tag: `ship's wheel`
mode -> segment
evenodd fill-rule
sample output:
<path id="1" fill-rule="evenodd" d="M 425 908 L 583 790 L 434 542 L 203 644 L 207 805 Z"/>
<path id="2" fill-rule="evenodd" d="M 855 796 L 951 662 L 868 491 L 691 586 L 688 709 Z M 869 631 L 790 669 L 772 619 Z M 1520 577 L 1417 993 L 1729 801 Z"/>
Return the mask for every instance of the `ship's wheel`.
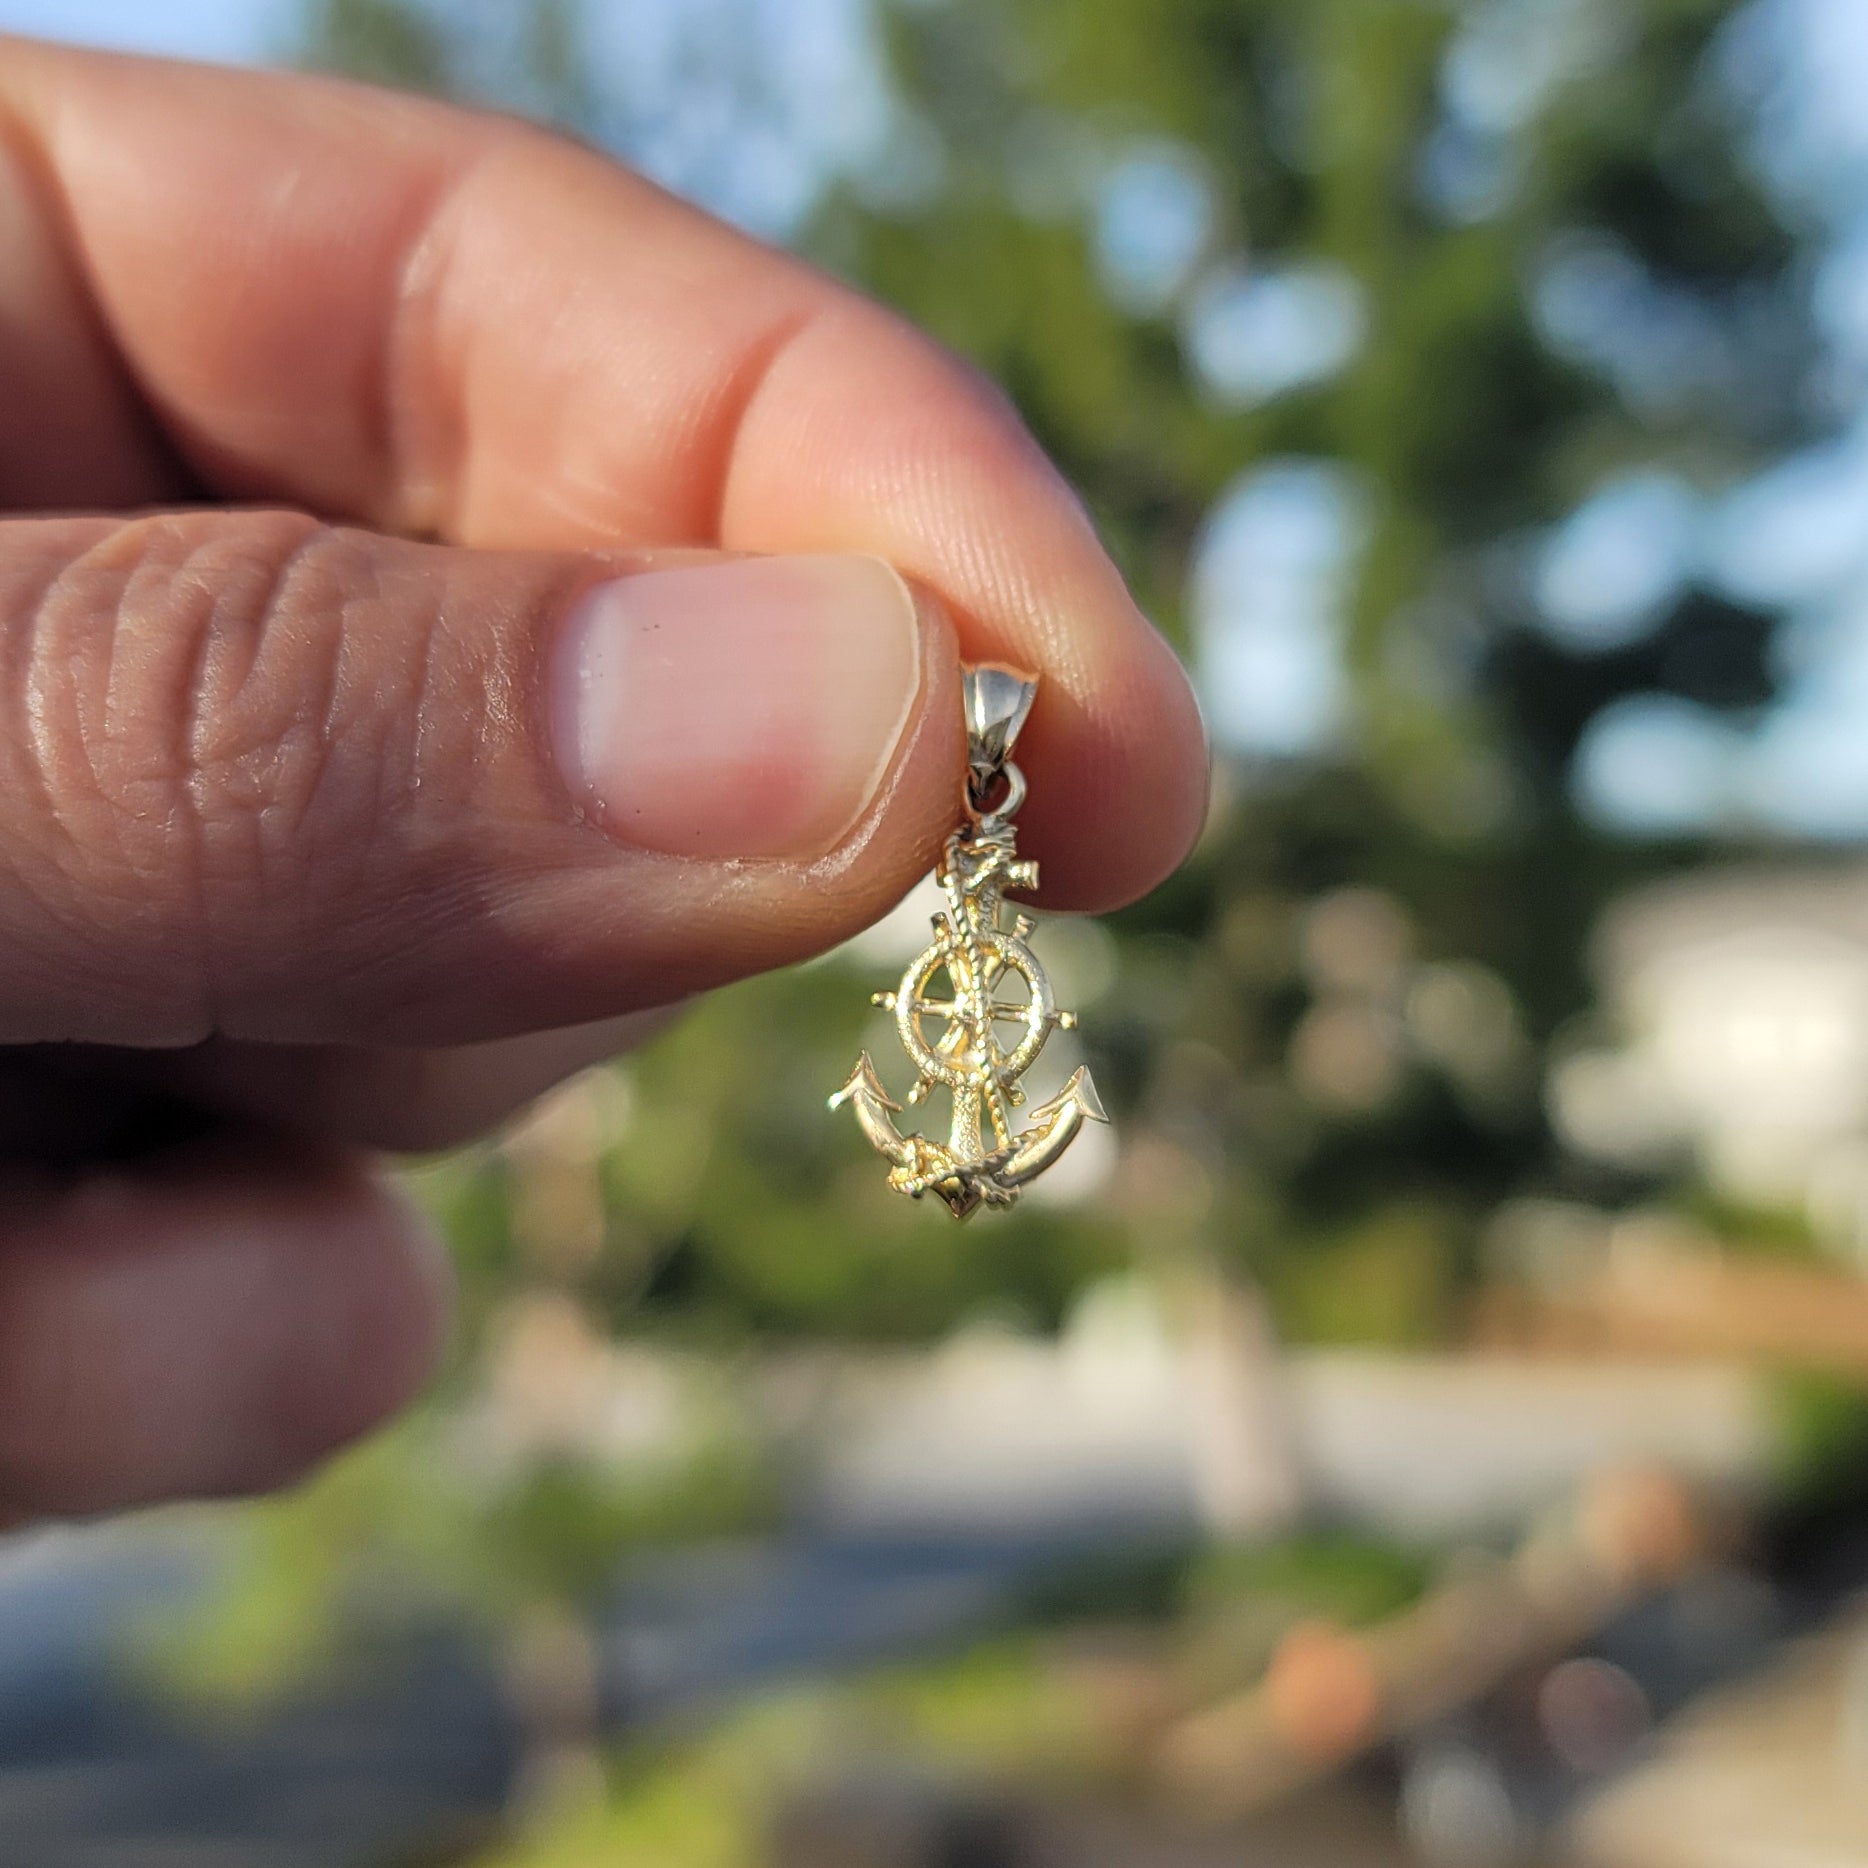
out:
<path id="1" fill-rule="evenodd" d="M 1032 1067 L 1057 1019 L 1051 985 L 1036 958 L 1015 934 L 983 929 L 970 945 L 949 927 L 907 967 L 893 1002 L 902 1043 L 923 1079 L 957 1090 L 980 1089 L 993 1083 L 1017 1101 L 1016 1080 Z M 976 992 L 972 977 L 975 954 L 983 977 Z"/>

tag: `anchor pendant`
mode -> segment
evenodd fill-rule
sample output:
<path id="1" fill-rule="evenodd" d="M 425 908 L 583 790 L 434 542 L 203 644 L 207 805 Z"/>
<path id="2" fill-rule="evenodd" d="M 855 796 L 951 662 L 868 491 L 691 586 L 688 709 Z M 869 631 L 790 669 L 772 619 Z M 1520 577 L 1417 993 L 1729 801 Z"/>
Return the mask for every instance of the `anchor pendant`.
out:
<path id="1" fill-rule="evenodd" d="M 894 1013 L 898 1035 L 918 1074 L 907 1100 L 916 1104 L 939 1088 L 951 1096 L 951 1124 L 946 1142 L 915 1132 L 903 1135 L 892 1120 L 903 1108 L 887 1094 L 866 1050 L 829 1106 L 852 1105 L 866 1138 L 891 1163 L 888 1185 L 914 1198 L 932 1191 L 962 1220 L 982 1205 L 1009 1208 L 1023 1188 L 1063 1154 L 1086 1121 L 1108 1121 L 1087 1067 L 1078 1067 L 1060 1093 L 1033 1111 L 1028 1127 L 1016 1130 L 1012 1112 L 1027 1100 L 1019 1081 L 1034 1063 L 1053 1029 L 1074 1029 L 1075 1014 L 1057 1009 L 1049 979 L 1026 942 L 1034 922 L 1021 912 L 1003 926 L 1003 891 L 1036 889 L 1037 863 L 1017 858 L 1012 817 L 1026 794 L 1025 780 L 1008 755 L 1035 697 L 1037 682 L 1009 668 L 987 663 L 963 671 L 969 750 L 965 822 L 949 836 L 935 873 L 947 906 L 933 917 L 934 940 L 908 965 L 896 990 L 875 994 L 872 1002 Z"/>

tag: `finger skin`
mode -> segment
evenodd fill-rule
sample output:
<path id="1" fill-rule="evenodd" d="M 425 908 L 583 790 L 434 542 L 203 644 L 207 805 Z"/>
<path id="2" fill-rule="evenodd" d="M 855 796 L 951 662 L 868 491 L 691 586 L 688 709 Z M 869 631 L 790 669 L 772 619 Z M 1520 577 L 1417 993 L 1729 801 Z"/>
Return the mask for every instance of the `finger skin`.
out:
<path id="1" fill-rule="evenodd" d="M 57 218 L 44 212 L 42 172 L 28 139 L 10 135 L 0 116 L 0 354 L 0 409 L 6 415 L 0 443 L 0 510 L 130 506 L 179 500 L 194 491 L 191 479 L 167 446 L 114 344 Z"/>
<path id="2" fill-rule="evenodd" d="M 405 1402 L 431 1369 L 445 1332 L 448 1304 L 444 1264 L 425 1226 L 405 1202 L 339 1159 L 224 1144 L 213 1151 L 70 1184 L 16 1177 L 0 1191 L 0 1519 L 91 1513 L 161 1499 L 263 1490 L 286 1482 Z"/>
<path id="3" fill-rule="evenodd" d="M 294 1133 L 331 1137 L 352 1145 L 397 1153 L 428 1153 L 460 1145 L 502 1124 L 558 1082 L 650 1041 L 672 1023 L 680 1010 L 672 1005 L 596 1023 L 473 1045 L 436 1048 L 268 1045 L 215 1040 L 194 1050 L 151 1058 L 150 1082 L 218 1111 Z"/>
<path id="4" fill-rule="evenodd" d="M 71 1168 L 90 1163 L 141 1159 L 154 1148 L 230 1126 L 302 1138 L 308 1144 L 408 1154 L 432 1153 L 467 1143 L 504 1123 L 563 1080 L 647 1044 L 672 1024 L 683 1008 L 676 1004 L 590 1024 L 456 1047 L 410 1047 L 252 1043 L 218 1038 L 188 1049 L 143 1049 L 97 1045 L 0 1046 L 0 1160 Z"/>
<path id="5" fill-rule="evenodd" d="M 688 543 L 758 551 L 857 550 L 881 556 L 946 600 L 969 656 L 1009 659 L 1045 677 L 1024 750 L 1034 789 L 1022 821 L 1052 904 L 1104 908 L 1144 892 L 1179 863 L 1205 806 L 1204 738 L 1188 685 L 1166 646 L 1137 612 L 1078 504 L 993 389 L 878 306 L 669 197 L 600 157 L 518 124 L 322 80 L 165 65 L 3 41 L 0 119 L 43 176 L 119 362 L 141 389 L 189 473 L 228 496 L 297 502 L 323 513 L 468 544 L 549 548 Z M 112 474 L 145 469 L 126 415 Z M 28 450 L 46 440 L 26 429 L 9 446 Z"/>
<path id="6" fill-rule="evenodd" d="M 207 512 L 138 518 L 0 521 L 0 1041 L 186 1047 L 217 1037 L 273 1042 L 426 1046 L 468 1043 L 615 1017 L 823 950 L 883 914 L 929 865 L 953 819 L 963 762 L 956 658 L 945 617 L 922 607 L 916 701 L 866 811 L 829 851 L 809 858 L 707 861 L 624 847 L 590 820 L 554 763 L 545 688 L 554 632 L 584 586 L 630 565 L 586 556 L 462 551 L 322 526 L 300 514 Z"/>

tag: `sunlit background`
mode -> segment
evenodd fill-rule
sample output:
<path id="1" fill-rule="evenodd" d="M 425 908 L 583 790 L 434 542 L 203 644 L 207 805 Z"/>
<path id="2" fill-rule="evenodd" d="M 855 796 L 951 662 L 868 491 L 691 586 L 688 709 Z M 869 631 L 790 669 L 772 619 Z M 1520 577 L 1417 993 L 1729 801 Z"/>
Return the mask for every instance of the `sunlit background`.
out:
<path id="1" fill-rule="evenodd" d="M 1747 1868 L 1868 1864 L 1868 309 L 1868 5 L 1820 0 L 0 0 L 0 27 L 193 57 L 324 66 L 496 103 L 560 123 L 894 303 L 996 375 L 1084 493 L 1132 582 L 1194 667 L 1220 752 L 1210 832 L 1184 875 L 1124 915 L 1040 929 L 1080 1039 L 1115 1114 L 1015 1216 L 958 1227 L 886 1194 L 873 1156 L 821 1107 L 865 1035 L 865 995 L 924 943 L 920 898 L 829 961 L 722 995 L 645 1055 L 563 1089 L 509 1135 L 411 1174 L 455 1242 L 467 1299 L 454 1370 L 421 1412 L 284 1500 L 17 1536 L 0 1546 L 0 1864 L 25 1868 L 596 1868 Z"/>

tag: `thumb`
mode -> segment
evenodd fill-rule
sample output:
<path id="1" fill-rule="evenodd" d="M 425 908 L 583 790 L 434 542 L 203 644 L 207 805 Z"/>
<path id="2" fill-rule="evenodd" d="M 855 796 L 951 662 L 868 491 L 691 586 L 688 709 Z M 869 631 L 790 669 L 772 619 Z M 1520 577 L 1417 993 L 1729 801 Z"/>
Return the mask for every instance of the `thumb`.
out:
<path id="1" fill-rule="evenodd" d="M 77 1040 L 173 1046 L 218 1033 L 270 1040 L 453 1043 L 596 1019 L 675 997 L 823 949 L 879 915 L 922 870 L 954 816 L 962 759 L 956 649 L 945 615 L 878 560 L 856 557 L 738 558 L 692 553 L 620 557 L 468 552 L 324 526 L 298 514 L 248 512 L 0 522 L 0 1041 Z"/>

